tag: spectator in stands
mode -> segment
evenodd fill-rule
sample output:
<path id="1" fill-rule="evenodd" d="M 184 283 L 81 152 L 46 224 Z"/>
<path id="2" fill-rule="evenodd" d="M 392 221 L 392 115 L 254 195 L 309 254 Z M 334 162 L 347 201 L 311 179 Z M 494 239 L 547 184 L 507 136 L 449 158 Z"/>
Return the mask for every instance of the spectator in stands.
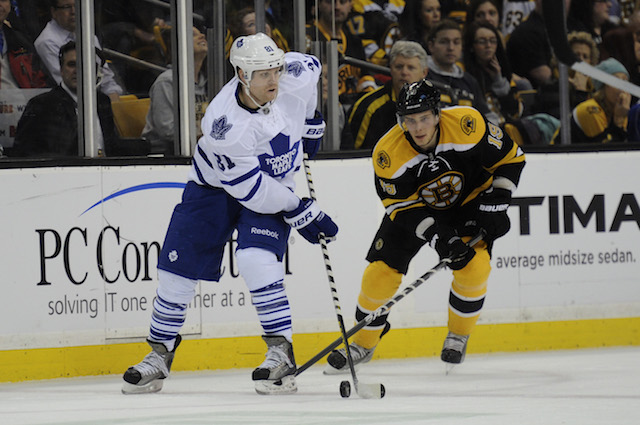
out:
<path id="1" fill-rule="evenodd" d="M 472 75 L 464 71 L 457 63 L 462 57 L 463 43 L 461 30 L 456 22 L 449 20 L 442 20 L 434 27 L 429 37 L 428 44 L 431 55 L 428 59 L 428 70 L 427 79 L 450 86 L 458 92 L 458 103 L 476 107 L 487 119 L 496 124 L 499 122 L 499 117 L 490 111 L 478 82 Z"/>
<path id="2" fill-rule="evenodd" d="M 536 8 L 529 15 L 528 19 L 519 25 L 512 33 L 507 43 L 507 56 L 509 59 L 513 70 L 516 74 L 529 80 L 535 88 L 551 83 L 553 79 L 553 72 L 551 66 L 552 52 L 542 13 L 542 0 L 536 0 Z"/>
<path id="3" fill-rule="evenodd" d="M 36 50 L 43 61 L 54 80 L 59 84 L 62 80 L 59 66 L 58 53 L 62 45 L 70 41 L 75 41 L 76 19 L 75 0 L 51 0 L 50 10 L 52 18 L 47 24 L 34 43 Z M 103 66 L 103 77 L 100 89 L 103 93 L 107 94 L 112 100 L 118 100 L 119 96 L 123 91 L 119 84 L 115 80 L 115 75 L 108 65 Z M 95 41 L 95 46 L 100 49 L 100 44 L 96 36 Z"/>
<path id="4" fill-rule="evenodd" d="M 32 98 L 28 103 L 18 123 L 12 154 L 16 156 L 35 157 L 53 157 L 76 156 L 80 154 L 78 142 L 77 101 L 77 81 L 76 64 L 77 58 L 75 42 L 71 41 L 62 46 L 59 53 L 59 67 L 61 75 L 61 83 L 50 91 Z M 102 156 L 109 155 L 117 140 L 110 99 L 102 93 L 97 92 L 97 131 L 94 137 L 95 152 L 87 152 L 84 156 Z"/>
<path id="5" fill-rule="evenodd" d="M 536 7 L 536 0 L 502 0 L 501 15 L 502 16 L 501 21 L 500 29 L 506 40 L 508 39 L 515 29 L 518 26 L 527 19 L 529 15 Z"/>
<path id="6" fill-rule="evenodd" d="M 459 24 L 462 29 L 467 20 L 467 13 L 469 4 L 469 0 L 439 0 L 442 8 L 442 17 L 453 21 Z"/>
<path id="7" fill-rule="evenodd" d="M 499 32 L 502 46 L 497 51 L 499 55 L 504 55 L 504 60 L 500 59 L 500 63 L 508 62 L 506 55 L 506 40 L 503 32 L 500 31 L 502 22 L 501 13 L 502 4 L 497 0 L 472 0 L 469 6 L 469 11 L 467 15 L 467 21 L 465 25 L 465 29 L 474 22 L 485 22 L 494 26 Z M 510 82 L 515 84 L 517 91 L 532 90 L 532 85 L 528 80 L 512 72 Z"/>
<path id="8" fill-rule="evenodd" d="M 623 142 L 627 140 L 627 127 L 631 98 L 630 94 L 596 80 L 594 86 L 596 90 L 592 98 L 579 104 L 573 111 L 572 118 L 572 143 L 592 143 Z M 598 69 L 626 81 L 629 77 L 629 73 L 620 62 L 613 58 L 609 58 L 597 65 Z"/>
<path id="9" fill-rule="evenodd" d="M 96 14 L 96 31 L 104 47 L 152 64 L 164 66 L 167 62 L 162 48 L 155 35 L 155 27 L 161 28 L 167 25 L 164 19 L 169 10 L 151 2 L 141 1 L 133 2 L 129 0 L 93 0 Z M 159 74 L 157 70 L 124 60 L 116 59 L 109 65 L 118 76 L 123 86 L 123 90 L 129 93 L 147 94 L 152 84 Z"/>
<path id="10" fill-rule="evenodd" d="M 407 0 L 403 11 L 398 20 L 402 39 L 417 42 L 421 44 L 429 54 L 428 43 L 429 34 L 434 26 L 441 20 L 441 6 L 439 0 Z"/>
<path id="11" fill-rule="evenodd" d="M 394 12 L 385 10 L 383 7 L 373 0 L 354 0 L 354 5 L 348 23 L 349 26 L 362 41 L 367 61 L 382 66 L 388 66 L 388 54 L 394 42 L 400 38 L 400 30 L 397 21 L 397 16 Z M 399 11 L 399 4 L 392 5 L 386 1 L 385 7 L 394 6 L 393 10 Z"/>
<path id="12" fill-rule="evenodd" d="M 293 31 L 294 11 L 292 6 L 292 2 L 277 0 L 279 1 L 264 0 L 265 22 L 268 22 L 272 30 L 278 29 L 276 36 L 281 37 L 286 40 L 286 44 L 290 45 L 293 38 Z M 228 22 L 232 19 L 235 14 L 242 9 L 249 8 L 253 10 L 255 6 L 255 0 L 234 0 L 232 1 L 227 1 L 226 13 Z M 206 3 L 216 3 L 209 0 L 195 0 Z"/>
<path id="13" fill-rule="evenodd" d="M 596 65 L 599 61 L 599 51 L 593 39 L 589 33 L 583 32 L 572 32 L 568 34 L 568 40 L 571 48 L 577 59 L 590 65 Z M 569 81 L 577 92 L 589 94 L 593 91 L 593 85 L 589 77 L 570 68 L 569 73 Z M 586 100 L 586 97 L 580 100 Z"/>
<path id="14" fill-rule="evenodd" d="M 618 26 L 609 20 L 609 14 L 612 4 L 610 0 L 571 0 L 571 4 L 567 16 L 567 28 L 569 32 L 578 31 L 588 32 L 594 40 L 597 46 L 600 46 L 602 39 L 606 32 L 616 28 Z"/>
<path id="15" fill-rule="evenodd" d="M 0 89 L 35 88 L 43 88 L 51 85 L 48 76 L 42 69 L 42 65 L 33 45 L 29 41 L 27 36 L 13 28 L 5 22 L 11 10 L 11 4 L 10 0 L 0 0 Z"/>
<path id="16" fill-rule="evenodd" d="M 364 93 L 375 89 L 377 86 L 372 76 L 368 75 L 368 72 L 361 69 L 344 61 L 344 56 L 364 61 L 366 60 L 362 41 L 349 28 L 346 24 L 353 5 L 352 0 L 335 0 L 335 8 L 332 10 L 332 0 L 318 0 L 318 17 L 306 26 L 307 53 L 311 51 L 311 42 L 325 40 L 323 41 L 337 40 L 340 65 L 338 70 L 339 80 L 339 95 L 343 104 L 351 104 Z M 316 10 L 313 6 L 307 9 L 314 15 Z M 332 29 L 335 25 L 335 36 L 332 35 Z"/>
<path id="17" fill-rule="evenodd" d="M 253 7 L 245 7 L 232 14 L 229 21 L 229 27 L 231 35 L 234 39 L 240 36 L 252 35 L 257 33 L 256 22 L 256 15 Z M 278 28 L 276 28 L 273 19 L 270 14 L 265 13 L 265 34 L 272 38 L 281 49 L 286 52 L 290 51 L 289 45 L 286 39 Z"/>
<path id="18" fill-rule="evenodd" d="M 397 22 L 398 18 L 402 12 L 405 6 L 405 0 L 354 0 L 354 11 L 371 11 L 380 10 L 386 17 L 392 21 Z"/>
<path id="19" fill-rule="evenodd" d="M 25 35 L 32 44 L 44 27 L 50 18 L 49 13 L 49 0 L 10 0 L 12 6 L 12 10 L 7 19 L 10 23 L 11 27 L 19 31 Z"/>
<path id="20" fill-rule="evenodd" d="M 173 69 L 168 70 L 160 74 L 152 86 L 149 93 L 150 99 L 150 107 L 146 119 L 146 123 L 141 136 L 150 142 L 151 154 L 163 154 L 167 156 L 174 154 L 174 110 Z M 197 139 L 202 135 L 200 126 L 200 122 L 208 105 L 207 98 L 207 77 L 204 71 L 205 60 L 208 52 L 208 44 L 205 36 L 194 26 L 193 31 L 194 65 L 195 103 Z M 167 27 L 162 30 L 162 36 L 168 48 L 170 47 L 171 28 Z"/>
<path id="21" fill-rule="evenodd" d="M 606 59 L 612 57 L 621 62 L 630 73 L 630 81 L 636 85 L 640 85 L 640 8 L 629 17 L 627 26 L 618 28 L 610 31 L 603 37 L 603 42 L 600 48 L 602 59 Z"/>
<path id="22" fill-rule="evenodd" d="M 476 78 L 490 110 L 499 117 L 499 124 L 503 124 L 507 118 L 518 118 L 520 111 L 520 105 L 516 97 L 515 82 L 512 84 L 513 77 L 511 72 L 510 65 L 507 59 L 501 39 L 501 33 L 491 24 L 485 21 L 474 21 L 466 27 L 463 43 L 464 47 L 463 55 L 465 71 Z"/>
<path id="23" fill-rule="evenodd" d="M 349 124 L 351 128 L 351 132 L 354 136 L 354 148 L 359 149 L 372 149 L 380 138 L 397 123 L 396 114 L 396 100 L 401 88 L 404 84 L 419 81 L 425 78 L 428 72 L 426 52 L 418 42 L 401 40 L 396 42 L 389 53 L 391 80 L 381 87 L 360 98 L 354 105 L 349 116 Z"/>
<path id="24" fill-rule="evenodd" d="M 500 5 L 497 0 L 472 0 L 470 3 L 467 15 L 465 26 L 467 26 L 473 22 L 485 22 L 491 24 L 497 29 L 499 29 L 501 24 Z"/>

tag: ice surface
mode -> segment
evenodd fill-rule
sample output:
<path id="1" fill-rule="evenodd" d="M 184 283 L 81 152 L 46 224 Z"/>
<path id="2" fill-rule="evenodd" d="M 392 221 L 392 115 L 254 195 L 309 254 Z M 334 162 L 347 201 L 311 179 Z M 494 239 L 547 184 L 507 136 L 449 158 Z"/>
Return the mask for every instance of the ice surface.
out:
<path id="1" fill-rule="evenodd" d="M 223 371 L 174 372 L 159 394 L 125 395 L 120 393 L 121 377 L 115 375 L 0 384 L 0 423 L 14 425 L 51 424 L 253 424 L 295 425 L 302 424 L 332 425 L 342 423 L 372 425 L 378 424 L 515 425 L 608 425 L 640 425 L 640 347 L 477 355 L 468 355 L 464 363 L 445 376 L 445 366 L 438 358 L 374 361 L 360 367 L 358 379 L 365 383 L 384 383 L 387 392 L 384 399 L 362 400 L 353 391 L 350 398 L 344 399 L 339 396 L 339 383 L 351 375 L 326 376 L 322 374 L 323 365 L 316 365 L 298 377 L 298 394 L 262 397 L 254 392 L 250 369 Z"/>

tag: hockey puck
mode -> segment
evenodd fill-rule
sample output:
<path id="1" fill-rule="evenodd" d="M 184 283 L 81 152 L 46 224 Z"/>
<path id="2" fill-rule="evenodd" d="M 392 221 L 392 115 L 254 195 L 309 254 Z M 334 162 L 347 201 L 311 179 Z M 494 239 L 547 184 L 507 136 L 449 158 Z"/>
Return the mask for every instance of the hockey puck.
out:
<path id="1" fill-rule="evenodd" d="M 345 380 L 346 381 L 341 381 L 340 386 L 340 394 L 342 398 L 346 398 L 350 397 L 351 391 L 351 387 L 350 382 Z"/>
<path id="2" fill-rule="evenodd" d="M 384 398 L 385 394 L 386 394 L 386 390 L 384 385 L 382 384 L 380 384 L 380 398 Z"/>

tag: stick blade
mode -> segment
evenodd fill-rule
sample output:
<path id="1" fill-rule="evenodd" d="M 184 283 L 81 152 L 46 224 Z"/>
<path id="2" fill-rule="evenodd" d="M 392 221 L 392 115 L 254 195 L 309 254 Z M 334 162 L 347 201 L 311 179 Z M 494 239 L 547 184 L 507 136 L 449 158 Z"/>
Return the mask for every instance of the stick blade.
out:
<path id="1" fill-rule="evenodd" d="M 370 384 L 358 382 L 355 386 L 356 392 L 359 397 L 366 399 L 379 399 L 384 397 L 386 392 L 384 385 L 380 383 Z"/>

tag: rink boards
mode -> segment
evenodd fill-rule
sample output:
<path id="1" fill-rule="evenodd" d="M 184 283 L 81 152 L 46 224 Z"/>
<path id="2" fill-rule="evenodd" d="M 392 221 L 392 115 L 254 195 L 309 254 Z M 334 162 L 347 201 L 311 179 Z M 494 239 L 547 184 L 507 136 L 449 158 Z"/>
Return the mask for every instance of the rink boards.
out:
<path id="1" fill-rule="evenodd" d="M 16 169 L 1 170 L 0 209 L 3 219 L 0 228 L 0 259 L 3 289 L 0 313 L 0 382 L 68 376 L 120 373 L 149 350 L 145 343 L 155 290 L 157 258 L 173 207 L 179 201 L 189 167 L 185 166 L 131 166 Z M 469 352 L 532 350 L 640 344 L 639 234 L 640 226 L 638 151 L 564 154 L 531 154 L 509 214 L 513 229 L 494 246 L 488 294 L 484 310 L 469 347 Z M 264 351 L 257 319 L 234 260 L 232 240 L 226 249 L 221 282 L 200 282 L 183 331 L 185 340 L 173 366 L 178 370 L 248 367 L 261 363 Z M 339 239 L 328 247 L 343 310 L 350 324 L 368 249 L 383 213 L 375 192 L 370 158 L 312 161 L 312 170 L 319 204 L 340 226 Z M 286 261 L 286 284 L 292 307 L 297 361 L 302 363 L 337 337 L 337 324 L 320 250 L 293 232 Z M 441 271 L 395 307 L 391 316 L 392 330 L 375 355 L 386 358 L 429 356 L 438 354 L 445 332 L 450 271 Z M 438 262 L 435 253 L 426 247 L 414 260 L 404 283 L 410 283 Z M 297 194 L 307 196 L 305 177 L 299 173 Z"/>

